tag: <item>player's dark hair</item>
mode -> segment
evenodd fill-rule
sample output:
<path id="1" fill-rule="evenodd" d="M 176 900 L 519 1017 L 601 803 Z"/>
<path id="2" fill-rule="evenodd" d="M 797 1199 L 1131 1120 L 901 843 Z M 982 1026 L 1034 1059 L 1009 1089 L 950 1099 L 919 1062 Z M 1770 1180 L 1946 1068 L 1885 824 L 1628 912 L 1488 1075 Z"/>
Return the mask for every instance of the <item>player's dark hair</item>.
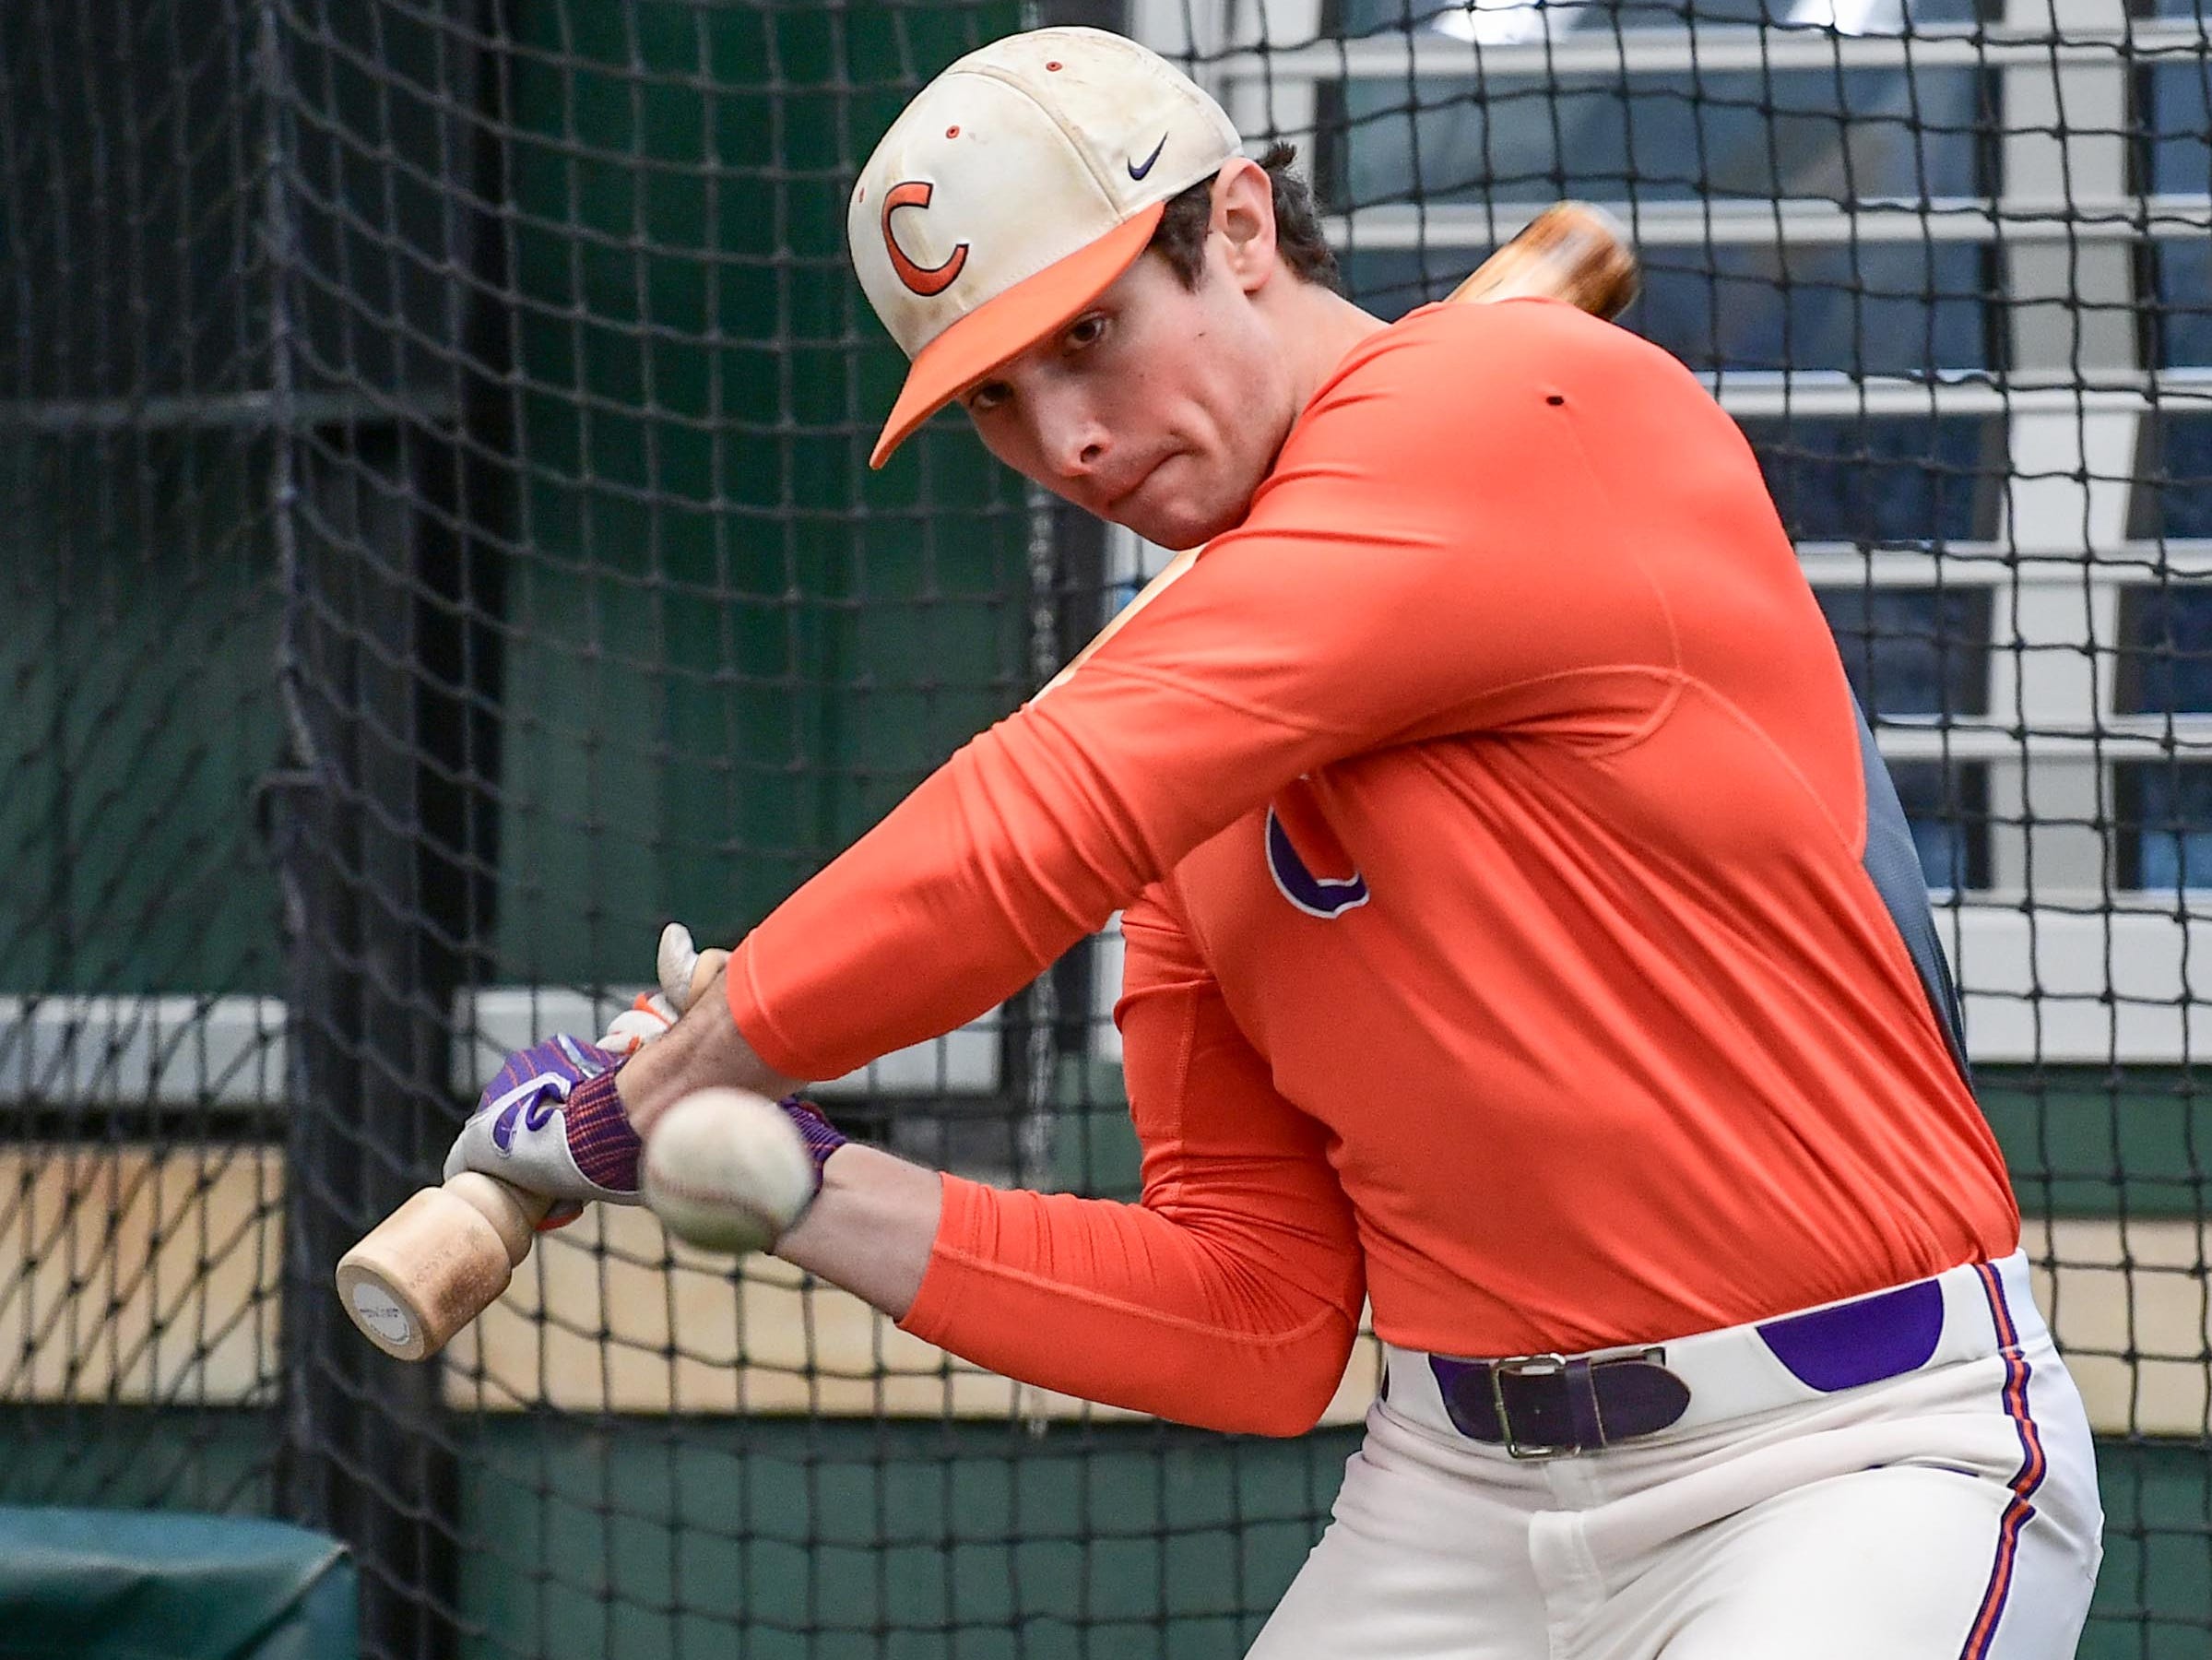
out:
<path id="1" fill-rule="evenodd" d="M 1271 179 L 1278 252 L 1295 278 L 1342 294 L 1343 284 L 1336 259 L 1322 233 L 1309 184 L 1291 169 L 1296 156 L 1295 146 L 1278 140 L 1272 143 L 1260 161 Z M 1169 198 L 1148 247 L 1163 255 L 1187 290 L 1196 290 L 1203 272 L 1203 245 L 1211 216 L 1212 178 L 1209 177 Z"/>

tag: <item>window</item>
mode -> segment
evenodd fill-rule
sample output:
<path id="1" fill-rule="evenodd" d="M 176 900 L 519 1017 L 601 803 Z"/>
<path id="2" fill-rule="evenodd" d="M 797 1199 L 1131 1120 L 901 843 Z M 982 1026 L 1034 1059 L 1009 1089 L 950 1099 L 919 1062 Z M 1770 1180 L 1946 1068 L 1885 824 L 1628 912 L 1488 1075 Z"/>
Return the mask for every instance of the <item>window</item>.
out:
<path id="1" fill-rule="evenodd" d="M 2135 168 L 2144 191 L 2171 205 L 2148 216 L 2153 236 L 2145 252 L 2145 354 L 2147 362 L 2161 368 L 2212 363 L 2212 255 L 2201 224 L 2192 223 L 2178 199 L 2212 193 L 2212 93 L 2200 63 L 2169 63 L 2140 71 L 2135 83 L 2137 107 Z"/>
<path id="2" fill-rule="evenodd" d="M 1936 894 L 1985 888 L 1990 885 L 1990 824 L 1987 767 L 1981 765 L 1913 761 L 1891 763 L 1889 766 L 1928 887 Z"/>
<path id="3" fill-rule="evenodd" d="M 2147 416 L 2142 423 L 2130 524 L 2130 535 L 2144 540 L 2212 538 L 2212 413 L 2159 412 Z"/>
<path id="4" fill-rule="evenodd" d="M 1567 195 L 1605 201 L 1677 202 L 1734 197 L 1765 205 L 1785 197 L 1832 201 L 1918 200 L 1986 195 L 1994 165 L 1986 139 L 1992 95 L 1979 70 L 1839 70 L 1830 66 L 1792 69 L 1603 76 L 1488 74 L 1478 78 L 1347 81 L 1341 93 L 1341 115 L 1326 127 L 1316 183 L 1325 197 L 1349 207 L 1420 199 L 1432 207 L 1486 201 L 1545 203 Z"/>
<path id="5" fill-rule="evenodd" d="M 2123 760 L 2114 766 L 2114 881 L 2121 887 L 2169 892 L 2212 886 L 2212 736 L 2194 737 L 2190 717 L 2212 715 L 2212 577 L 2134 587 L 2123 592 L 2119 614 L 2119 658 L 2113 680 L 2116 714 L 2157 717 L 2158 739 L 2169 753 L 2159 759 Z"/>
<path id="6" fill-rule="evenodd" d="M 1873 244 L 1851 248 L 1826 246 L 1732 246 L 1705 251 L 1660 246 L 1644 256 L 1640 294 L 1622 321 L 1700 371 L 1827 371 L 1863 375 L 1910 375 L 1932 364 L 1946 374 L 1989 370 L 2002 363 L 2001 314 L 1989 249 L 1972 244 Z M 1342 259 L 1348 287 L 1359 302 L 1389 319 L 1445 296 L 1467 275 L 1474 260 L 1461 249 L 1354 249 Z"/>
<path id="7" fill-rule="evenodd" d="M 1877 731 L 1896 722 L 1925 725 L 1988 713 L 1993 596 L 1987 587 L 1940 589 L 1864 587 L 1816 589 L 1855 695 Z M 1952 892 L 1987 887 L 1992 880 L 1988 766 L 1971 760 L 1891 760 L 1889 766 L 1930 889 Z"/>
<path id="8" fill-rule="evenodd" d="M 1875 244 L 1858 246 L 1746 246 L 1702 252 L 1665 248 L 1645 262 L 1643 291 L 1626 322 L 1697 368 L 1763 371 L 1833 371 L 1862 375 L 1910 375 L 1933 366 L 1946 372 L 1989 369 L 2001 362 L 1989 249 L 1968 243 Z"/>
<path id="9" fill-rule="evenodd" d="M 1835 637 L 1853 690 L 1871 720 L 1929 719 L 1987 714 L 1989 706 L 1989 661 L 1993 598 L 1987 587 L 1940 589 L 1871 587 L 1853 589 L 1822 588 L 1816 593 Z"/>
<path id="10" fill-rule="evenodd" d="M 1346 0 L 1339 20 L 1371 49 L 1315 92 L 1315 184 L 1324 206 L 1343 219 L 1339 243 L 1353 297 L 1389 317 L 1445 295 L 1481 258 L 1500 205 L 1540 205 L 1568 195 L 1608 203 L 1636 220 L 1646 283 L 1626 323 L 1709 376 L 1751 433 L 1793 534 L 1804 540 L 1925 546 L 1995 536 L 2006 445 L 2002 420 L 1950 409 L 1952 386 L 2005 366 L 1999 250 L 1987 233 L 1928 235 L 1919 216 L 1876 212 L 1884 204 L 1965 202 L 1999 194 L 1998 76 L 1973 65 L 1843 66 L 1837 34 L 1895 32 L 1904 17 L 1861 6 L 1856 25 L 1757 31 L 1725 27 L 1776 17 L 1773 6 L 1530 7 L 1534 34 L 1512 35 L 1506 9 Z M 1544 40 L 1617 53 L 1617 66 L 1588 75 L 1557 66 L 1551 53 L 1485 50 Z M 1791 206 L 1860 213 L 1847 236 L 1786 226 Z M 1924 387 L 1898 416 L 1871 407 L 1852 383 Z M 1780 385 L 1786 422 L 1729 397 L 1739 384 L 1756 396 L 1762 382 Z M 1839 7 L 1797 0 L 1783 21 L 1825 23 Z M 1912 9 L 1915 25 L 1969 19 L 1961 6 Z M 1684 22 L 1698 45 L 1683 63 Z"/>
<path id="11" fill-rule="evenodd" d="M 2123 592 L 2119 618 L 2119 659 L 2114 679 L 2115 709 L 2120 714 L 2178 715 L 2212 713 L 2212 577 L 2132 587 Z"/>
<path id="12" fill-rule="evenodd" d="M 2212 765 L 2202 763 L 2123 763 L 2115 769 L 2114 882 L 2121 888 L 2171 893 L 2212 887 Z"/>
<path id="13" fill-rule="evenodd" d="M 1835 27 L 1844 33 L 1894 33 L 1902 30 L 1908 8 L 1895 0 L 1609 0 L 1581 5 L 1573 0 L 1540 6 L 1526 0 L 1339 0 L 1323 20 L 1324 31 L 1359 37 L 1384 31 L 1425 30 L 1484 44 L 1509 44 L 1579 30 L 1679 30 L 1686 20 L 1704 31 L 1725 26 Z M 1972 22 L 1978 14 L 1973 0 L 1922 0 L 1909 8 L 1914 25 Z M 2167 5 L 2181 5 L 2185 16 L 2190 0 L 2164 0 Z"/>
<path id="14" fill-rule="evenodd" d="M 1743 423 L 1761 463 L 1785 525 L 1799 541 L 1925 546 L 1992 537 L 1995 531 L 1999 486 L 2005 471 L 2003 423 L 1995 420 L 1927 417 L 1747 420 Z"/>

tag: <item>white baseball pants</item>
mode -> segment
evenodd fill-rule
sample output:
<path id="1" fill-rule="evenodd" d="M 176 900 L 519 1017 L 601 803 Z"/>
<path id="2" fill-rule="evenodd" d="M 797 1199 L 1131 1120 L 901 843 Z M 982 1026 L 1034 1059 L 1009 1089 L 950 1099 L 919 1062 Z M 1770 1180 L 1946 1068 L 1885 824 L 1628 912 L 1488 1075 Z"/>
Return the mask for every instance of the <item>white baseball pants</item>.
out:
<path id="1" fill-rule="evenodd" d="M 1591 1452 L 1523 1461 L 1454 1430 L 1425 1356 L 1391 1350 L 1388 1396 L 1370 1411 L 1365 1445 L 1350 1461 L 1331 1525 L 1258 1641 L 1248 1660 L 2072 1660 L 2100 1557 L 2101 1521 L 2087 1416 L 2031 1298 L 2025 1257 L 1944 1275 L 1943 1336 L 1924 1365 L 1887 1380 L 1824 1393 L 1791 1376 L 1749 1326 L 1665 1346 L 1692 1389 L 1692 1409 L 1674 1429 Z"/>

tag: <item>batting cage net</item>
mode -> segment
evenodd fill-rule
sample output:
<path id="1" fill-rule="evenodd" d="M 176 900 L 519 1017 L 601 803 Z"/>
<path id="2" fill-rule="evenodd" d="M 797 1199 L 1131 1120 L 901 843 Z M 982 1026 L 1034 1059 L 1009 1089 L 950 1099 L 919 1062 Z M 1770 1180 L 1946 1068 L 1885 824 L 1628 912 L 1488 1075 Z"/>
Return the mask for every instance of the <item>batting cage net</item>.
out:
<path id="1" fill-rule="evenodd" d="M 2212 1418 L 2206 1227 L 2212 1124 L 2194 1046 L 2212 1023 L 2212 262 L 2206 21 L 2186 0 L 1156 0 L 1060 6 L 729 0 L 12 0 L 0 9 L 0 1500 L 279 1513 L 349 1539 L 361 1566 L 363 1653 L 379 1655 L 1236 1655 L 1319 1530 L 1375 1376 L 1364 1346 L 1323 1428 L 1297 1441 L 1226 1439 L 1082 1406 L 956 1363 L 791 1269 L 673 1251 L 643 1211 L 604 1212 L 542 1240 L 504 1301 L 432 1365 L 385 1360 L 343 1320 L 328 1286 L 337 1254 L 435 1171 L 498 1055 L 543 1033 L 595 1031 L 650 978 L 662 922 L 731 940 L 1068 657 L 1161 557 L 1030 493 L 946 417 L 871 477 L 865 458 L 904 369 L 847 272 L 843 210 L 858 165 L 912 91 L 964 50 L 1039 21 L 1118 26 L 1189 65 L 1260 144 L 1296 143 L 1354 296 L 1386 316 L 1439 296 L 1544 203 L 1603 203 L 1632 231 L 1646 290 L 1625 321 L 1700 373 L 1755 444 L 1905 800 L 1963 993 L 1981 1092 L 2020 1189 L 2040 1292 L 2100 1429 L 2109 1547 L 2085 1654 L 2194 1657 L 2212 1644 Z M 1110 1009 L 1119 954 L 1108 933 L 986 1021 L 825 1087 L 841 1124 L 917 1158 L 1002 1181 L 1127 1196 L 1136 1184 Z"/>

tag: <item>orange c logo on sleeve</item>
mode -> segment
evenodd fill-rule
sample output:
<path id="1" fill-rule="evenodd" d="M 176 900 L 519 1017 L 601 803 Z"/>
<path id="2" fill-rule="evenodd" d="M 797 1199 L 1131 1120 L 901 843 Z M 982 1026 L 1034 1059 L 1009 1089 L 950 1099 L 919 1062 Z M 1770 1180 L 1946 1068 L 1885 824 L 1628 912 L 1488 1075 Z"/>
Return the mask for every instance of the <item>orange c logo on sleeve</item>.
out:
<path id="1" fill-rule="evenodd" d="M 935 267 L 922 267 L 910 258 L 900 246 L 892 225 L 893 215 L 901 208 L 927 209 L 933 195 L 933 184 L 921 181 L 909 181 L 895 185 L 885 196 L 881 216 L 881 231 L 891 263 L 901 281 L 914 292 L 928 298 L 942 292 L 959 276 L 967 256 L 970 244 L 962 241 L 946 260 Z"/>

